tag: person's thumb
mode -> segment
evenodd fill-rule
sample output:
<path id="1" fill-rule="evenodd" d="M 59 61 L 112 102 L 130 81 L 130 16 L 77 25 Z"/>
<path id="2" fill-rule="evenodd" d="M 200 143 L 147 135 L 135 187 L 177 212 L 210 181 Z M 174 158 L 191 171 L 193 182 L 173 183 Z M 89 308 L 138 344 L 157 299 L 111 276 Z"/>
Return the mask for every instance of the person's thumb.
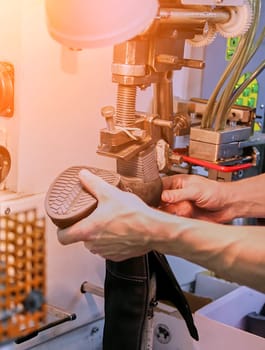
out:
<path id="1" fill-rule="evenodd" d="M 86 190 L 97 199 L 100 200 L 108 198 L 113 196 L 113 191 L 117 190 L 115 187 L 108 183 L 100 177 L 94 174 L 88 170 L 86 169 L 81 169 L 79 173 L 79 178 L 81 182 L 81 183 Z"/>

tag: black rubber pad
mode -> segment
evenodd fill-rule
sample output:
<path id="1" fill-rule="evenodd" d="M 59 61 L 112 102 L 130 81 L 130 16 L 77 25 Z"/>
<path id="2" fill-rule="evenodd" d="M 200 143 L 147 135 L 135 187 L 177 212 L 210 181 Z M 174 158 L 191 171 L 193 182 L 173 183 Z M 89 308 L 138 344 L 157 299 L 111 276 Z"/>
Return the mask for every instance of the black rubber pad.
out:
<path id="1" fill-rule="evenodd" d="M 94 197 L 83 188 L 79 179 L 79 173 L 81 169 L 86 169 L 100 177 L 107 182 L 115 186 L 118 186 L 120 181 L 120 175 L 111 171 L 85 166 L 74 166 L 67 169 L 56 178 L 49 188 L 45 200 L 45 209 L 48 215 L 56 226 L 60 228 L 65 228 L 84 218 L 93 212 L 97 205 L 97 199 Z"/>

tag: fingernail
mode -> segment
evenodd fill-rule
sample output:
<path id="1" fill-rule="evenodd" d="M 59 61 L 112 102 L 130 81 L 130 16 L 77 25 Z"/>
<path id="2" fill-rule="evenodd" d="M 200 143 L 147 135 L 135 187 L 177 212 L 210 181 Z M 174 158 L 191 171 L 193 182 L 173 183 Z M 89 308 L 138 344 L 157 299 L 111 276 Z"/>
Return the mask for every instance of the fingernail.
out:
<path id="1" fill-rule="evenodd" d="M 81 169 L 79 173 L 79 176 L 83 178 L 86 177 L 87 177 L 88 173 L 89 172 L 85 169 Z"/>
<path id="2" fill-rule="evenodd" d="M 169 192 L 167 191 L 163 191 L 162 194 L 162 200 L 167 201 L 168 201 L 169 197 Z"/>

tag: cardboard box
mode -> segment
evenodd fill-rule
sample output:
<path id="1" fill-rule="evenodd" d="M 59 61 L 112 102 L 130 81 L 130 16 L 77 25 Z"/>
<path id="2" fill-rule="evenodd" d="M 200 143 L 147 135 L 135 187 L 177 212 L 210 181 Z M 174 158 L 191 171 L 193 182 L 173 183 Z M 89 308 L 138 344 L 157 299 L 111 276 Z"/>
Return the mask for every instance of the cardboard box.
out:
<path id="1" fill-rule="evenodd" d="M 243 350 L 265 350 L 265 338 L 257 336 L 244 330 L 246 315 L 252 312 L 259 313 L 265 302 L 265 294 L 264 294 L 243 286 L 239 286 L 214 277 L 205 275 L 198 277 L 199 284 L 197 289 L 200 293 L 204 292 L 206 298 L 213 298 L 212 301 L 208 299 L 207 305 L 200 307 L 194 311 L 194 320 L 199 333 L 200 338 L 199 342 L 194 341 L 190 336 L 184 321 L 176 309 L 170 306 L 160 303 L 158 309 L 155 313 L 154 322 L 154 339 L 153 350 L 230 350 L 234 349 Z M 188 300 L 194 304 L 194 299 L 198 298 L 198 302 L 195 302 L 196 309 L 203 301 L 201 295 Z M 220 288 L 225 295 L 220 296 Z"/>
<path id="2" fill-rule="evenodd" d="M 226 349 L 255 350 L 265 350 L 265 338 L 257 336 L 244 330 L 245 327 L 246 315 L 252 312 L 256 312 L 259 313 L 265 302 L 265 294 L 256 291 L 246 287 L 240 287 L 207 305 L 195 312 L 195 322 L 198 328 L 200 338 L 198 350 L 222 350 Z"/>
<path id="3" fill-rule="evenodd" d="M 233 282 L 230 282 L 223 279 L 218 278 L 210 274 L 208 270 L 200 273 L 199 272 L 196 276 L 195 284 L 194 293 L 197 296 L 207 297 L 212 299 L 215 300 L 231 292 L 239 287 L 239 285 Z"/>
<path id="4" fill-rule="evenodd" d="M 159 303 L 156 311 L 154 315 L 154 325 L 153 350 L 196 350 L 195 342 L 190 335 L 187 328 L 185 323 L 179 312 L 174 308 L 163 303 Z"/>

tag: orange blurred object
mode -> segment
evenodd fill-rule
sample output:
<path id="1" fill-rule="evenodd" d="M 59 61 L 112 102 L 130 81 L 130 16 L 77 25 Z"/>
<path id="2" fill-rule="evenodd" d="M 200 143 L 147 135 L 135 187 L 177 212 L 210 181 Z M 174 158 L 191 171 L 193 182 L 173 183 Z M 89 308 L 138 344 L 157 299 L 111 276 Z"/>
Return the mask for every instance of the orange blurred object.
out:
<path id="1" fill-rule="evenodd" d="M 14 108 L 14 68 L 12 64 L 7 62 L 0 62 L 0 116 L 8 117 L 12 117 L 13 116 Z"/>

